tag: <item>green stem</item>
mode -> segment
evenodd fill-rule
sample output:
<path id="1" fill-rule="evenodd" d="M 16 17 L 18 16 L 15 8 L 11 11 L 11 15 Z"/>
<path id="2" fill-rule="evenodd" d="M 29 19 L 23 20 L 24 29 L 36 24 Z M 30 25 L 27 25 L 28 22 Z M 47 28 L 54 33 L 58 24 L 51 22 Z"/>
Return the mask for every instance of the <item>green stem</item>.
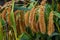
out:
<path id="1" fill-rule="evenodd" d="M 3 40 L 3 34 L 2 27 L 1 20 L 1 16 L 0 19 L 0 40 Z"/>
<path id="2" fill-rule="evenodd" d="M 56 7 L 57 5 L 56 11 L 58 11 L 58 0 L 56 0 L 56 4 L 57 2 Z"/>
<path id="3" fill-rule="evenodd" d="M 58 30 L 60 34 L 60 29 L 58 24 L 56 23 L 58 22 L 55 22 L 56 26 L 58 29 Z"/>
<path id="4" fill-rule="evenodd" d="M 11 15 L 12 21 L 12 25 L 14 32 L 16 40 L 17 40 L 17 35 L 16 26 L 14 18 L 14 11 L 13 13 L 14 9 L 14 0 L 12 0 L 12 8 Z"/>
<path id="5" fill-rule="evenodd" d="M 54 0 L 52 0 L 52 10 L 54 10 Z"/>

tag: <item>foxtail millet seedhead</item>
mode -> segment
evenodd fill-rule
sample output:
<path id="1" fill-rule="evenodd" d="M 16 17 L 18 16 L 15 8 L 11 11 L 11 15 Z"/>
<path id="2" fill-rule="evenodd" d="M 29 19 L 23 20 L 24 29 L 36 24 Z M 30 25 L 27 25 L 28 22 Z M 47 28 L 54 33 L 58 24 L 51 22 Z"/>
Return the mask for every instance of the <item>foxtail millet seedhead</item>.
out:
<path id="1" fill-rule="evenodd" d="M 53 11 L 51 11 L 49 16 L 48 27 L 48 34 L 49 36 L 53 33 L 55 29 L 54 28 L 53 16 Z"/>

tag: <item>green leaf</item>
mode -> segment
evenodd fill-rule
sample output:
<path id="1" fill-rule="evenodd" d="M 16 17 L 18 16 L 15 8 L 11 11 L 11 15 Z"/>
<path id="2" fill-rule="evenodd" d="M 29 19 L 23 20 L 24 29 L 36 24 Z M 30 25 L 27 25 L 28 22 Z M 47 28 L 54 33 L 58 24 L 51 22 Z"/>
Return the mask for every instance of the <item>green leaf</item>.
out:
<path id="1" fill-rule="evenodd" d="M 51 10 L 51 5 L 47 3 L 45 6 L 45 13 L 49 14 Z"/>
<path id="2" fill-rule="evenodd" d="M 5 24 L 5 22 L 2 18 L 1 21 L 2 26 L 6 25 Z"/>
<path id="3" fill-rule="evenodd" d="M 59 33 L 54 33 L 50 36 L 56 36 L 60 35 Z"/>
<path id="4" fill-rule="evenodd" d="M 12 9 L 10 15 L 10 19 L 12 28 L 13 28 L 16 40 L 17 40 L 17 34 L 16 25 L 14 17 L 14 11 L 13 13 L 14 9 L 14 0 L 12 0 Z"/>
<path id="5" fill-rule="evenodd" d="M 56 11 L 54 11 L 54 15 L 58 17 L 59 19 L 60 17 L 60 13 L 59 13 Z"/>
<path id="6" fill-rule="evenodd" d="M 50 36 L 52 39 L 53 40 L 53 39 L 58 40 L 60 40 L 60 34 L 55 32 L 56 33 L 54 33 Z"/>
<path id="7" fill-rule="evenodd" d="M 49 17 L 48 19 L 49 15 L 50 11 L 51 13 L 51 5 L 47 3 L 45 6 L 45 21 L 47 26 L 48 21 Z"/>
<path id="8" fill-rule="evenodd" d="M 31 36 L 25 33 L 22 33 L 19 38 L 21 40 L 31 40 Z"/>
<path id="9" fill-rule="evenodd" d="M 23 6 L 19 6 L 19 7 L 15 5 L 14 8 L 14 10 L 22 10 L 24 11 L 31 10 Z"/>
<path id="10" fill-rule="evenodd" d="M 36 0 L 31 0 L 29 1 L 34 2 Z"/>
<path id="11" fill-rule="evenodd" d="M 28 9 L 32 9 L 35 5 L 36 7 L 37 1 L 33 1 L 35 2 L 31 2 L 28 8 Z"/>
<path id="12" fill-rule="evenodd" d="M 40 37 L 41 39 L 41 37 L 40 33 L 36 33 L 36 38 L 34 39 L 39 40 Z"/>

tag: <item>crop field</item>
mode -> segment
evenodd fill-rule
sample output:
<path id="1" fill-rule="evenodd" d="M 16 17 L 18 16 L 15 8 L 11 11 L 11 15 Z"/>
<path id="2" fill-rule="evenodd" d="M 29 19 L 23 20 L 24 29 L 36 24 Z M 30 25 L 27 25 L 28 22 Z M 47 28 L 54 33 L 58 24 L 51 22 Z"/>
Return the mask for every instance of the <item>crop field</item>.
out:
<path id="1" fill-rule="evenodd" d="M 0 40 L 60 40 L 60 0 L 1 0 L 0 3 Z"/>

